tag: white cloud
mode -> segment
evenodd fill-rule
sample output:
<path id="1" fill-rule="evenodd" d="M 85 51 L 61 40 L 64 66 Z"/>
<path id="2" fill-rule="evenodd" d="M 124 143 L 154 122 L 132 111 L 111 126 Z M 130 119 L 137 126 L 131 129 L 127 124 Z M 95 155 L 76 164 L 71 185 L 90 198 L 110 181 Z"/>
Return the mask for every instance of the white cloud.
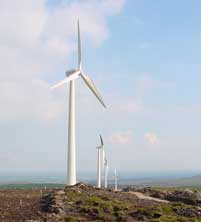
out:
<path id="1" fill-rule="evenodd" d="M 115 14 L 121 11 L 122 8 L 126 1 L 127 0 L 103 0 L 102 3 L 104 11 L 105 11 L 110 14 L 111 13 Z"/>
<path id="2" fill-rule="evenodd" d="M 47 120 L 53 119 L 57 117 L 63 112 L 64 106 L 62 102 L 62 97 L 57 95 L 59 94 L 54 92 L 54 94 L 50 92 L 49 85 L 45 82 L 41 80 L 34 80 L 31 82 L 27 82 L 25 81 L 21 83 L 17 82 L 6 82 L 0 83 L 0 103 L 2 104 L 1 109 L 1 118 L 7 119 L 20 118 L 31 118 L 35 117 L 36 118 Z"/>
<path id="3" fill-rule="evenodd" d="M 148 132 L 144 134 L 144 139 L 148 144 L 155 145 L 159 143 L 159 139 L 157 134 L 153 132 Z"/>
<path id="4" fill-rule="evenodd" d="M 109 140 L 111 144 L 122 145 L 127 145 L 131 144 L 133 140 L 133 136 L 131 131 L 127 131 L 123 132 L 116 132 L 111 135 L 109 139 Z"/>
<path id="5" fill-rule="evenodd" d="M 49 84 L 46 77 L 57 79 L 58 70 L 67 65 L 72 52 L 76 49 L 76 23 L 78 16 L 80 20 L 82 36 L 97 44 L 99 44 L 108 37 L 109 33 L 107 25 L 107 17 L 120 12 L 124 4 L 123 0 L 114 1 L 96 0 L 63 2 L 54 6 L 50 11 L 46 0 L 4 0 L 0 2 L 0 31 L 1 35 L 0 44 L 0 100 L 3 105 L 1 109 L 1 117 L 8 118 L 16 118 L 26 116 L 33 116 L 42 119 L 53 119 L 65 111 L 65 106 L 61 104 L 62 98 L 60 93 L 59 97 L 57 92 L 52 93 L 49 89 Z"/>
<path id="6" fill-rule="evenodd" d="M 8 1 L 2 0 L 4 1 L 0 1 L 0 23 L 1 41 L 0 43 L 9 47 L 29 47 L 37 42 L 40 35 L 43 30 L 44 25 L 46 21 L 47 13 L 45 9 L 45 0 L 15 0 L 16 1 L 6 0 Z"/>

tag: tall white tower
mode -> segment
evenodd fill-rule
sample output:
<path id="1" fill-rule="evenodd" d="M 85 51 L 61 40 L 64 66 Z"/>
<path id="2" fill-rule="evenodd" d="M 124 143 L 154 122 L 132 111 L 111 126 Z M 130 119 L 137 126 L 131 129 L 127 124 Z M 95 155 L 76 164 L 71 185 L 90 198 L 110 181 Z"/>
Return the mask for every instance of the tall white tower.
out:
<path id="1" fill-rule="evenodd" d="M 101 188 L 101 171 L 103 160 L 104 146 L 102 137 L 100 134 L 100 137 L 101 145 L 97 147 L 98 151 L 97 164 L 97 187 L 100 188 Z"/>
<path id="2" fill-rule="evenodd" d="M 104 187 L 107 188 L 108 184 L 107 179 L 108 181 L 108 163 L 106 157 L 104 159 Z"/>
<path id="3" fill-rule="evenodd" d="M 70 82 L 69 97 L 69 108 L 68 129 L 68 156 L 67 161 L 68 159 L 67 168 L 67 185 L 71 186 L 76 184 L 76 153 L 75 132 L 75 85 L 74 80 L 79 77 L 82 77 L 85 83 L 104 107 L 106 107 L 102 99 L 100 94 L 92 80 L 83 72 L 81 62 L 81 44 L 80 33 L 79 20 L 78 23 L 78 65 L 77 69 L 73 69 L 66 72 L 66 78 L 58 83 L 51 87 L 53 89 L 61 86 L 66 83 Z"/>
<path id="4" fill-rule="evenodd" d="M 114 173 L 115 185 L 115 189 L 113 190 L 118 191 L 118 187 L 117 182 L 118 184 L 118 178 L 117 173 L 115 168 Z"/>

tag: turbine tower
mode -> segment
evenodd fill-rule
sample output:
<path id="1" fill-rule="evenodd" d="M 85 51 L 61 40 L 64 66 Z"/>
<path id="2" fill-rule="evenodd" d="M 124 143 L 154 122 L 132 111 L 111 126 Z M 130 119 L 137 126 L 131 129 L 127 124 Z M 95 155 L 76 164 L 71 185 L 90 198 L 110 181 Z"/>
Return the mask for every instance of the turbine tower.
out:
<path id="1" fill-rule="evenodd" d="M 105 150 L 103 148 L 102 151 L 102 158 L 104 170 L 104 188 L 107 188 L 107 184 L 108 174 L 108 162 L 105 154 Z M 103 144 L 103 139 L 102 142 Z"/>
<path id="2" fill-rule="evenodd" d="M 118 178 L 117 173 L 115 168 L 114 172 L 115 186 L 115 191 L 118 191 L 117 182 Z"/>
<path id="3" fill-rule="evenodd" d="M 105 151 L 103 149 L 104 157 L 104 187 L 107 188 L 107 184 L 108 174 L 108 162 L 105 155 Z"/>
<path id="4" fill-rule="evenodd" d="M 102 155 L 101 155 L 103 151 L 103 147 L 104 147 L 102 136 L 100 134 L 100 137 L 101 145 L 97 147 L 98 151 L 97 162 L 97 187 L 100 188 L 101 188 L 101 174 L 102 160 L 104 159 L 100 158 L 104 156 Z"/>
<path id="5" fill-rule="evenodd" d="M 66 76 L 65 79 L 59 82 L 50 88 L 54 89 L 61 86 L 66 83 L 70 82 L 69 93 L 69 107 L 68 128 L 68 151 L 67 178 L 67 185 L 71 186 L 76 184 L 76 153 L 75 132 L 75 84 L 74 80 L 79 77 L 83 79 L 85 83 L 93 93 L 102 105 L 106 108 L 106 107 L 100 94 L 92 80 L 83 72 L 81 63 L 82 59 L 81 54 L 81 41 L 80 34 L 79 19 L 77 24 L 78 32 L 78 67 L 75 69 L 70 70 L 65 72 Z"/>

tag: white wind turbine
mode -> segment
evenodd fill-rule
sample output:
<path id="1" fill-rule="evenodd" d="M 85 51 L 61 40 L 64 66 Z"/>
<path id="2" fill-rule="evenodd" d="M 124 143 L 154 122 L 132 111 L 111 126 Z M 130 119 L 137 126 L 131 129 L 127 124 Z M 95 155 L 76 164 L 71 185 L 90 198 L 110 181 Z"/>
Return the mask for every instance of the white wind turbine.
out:
<path id="1" fill-rule="evenodd" d="M 108 182 L 107 184 L 108 177 L 108 162 L 106 158 L 105 152 L 103 149 L 103 154 L 104 168 L 104 187 L 107 188 L 107 187 Z"/>
<path id="2" fill-rule="evenodd" d="M 115 189 L 113 190 L 118 191 L 118 185 L 117 187 L 118 177 L 117 172 L 115 168 L 114 173 L 115 185 Z"/>
<path id="3" fill-rule="evenodd" d="M 101 188 L 101 170 L 103 159 L 103 150 L 104 146 L 102 137 L 100 134 L 100 137 L 101 145 L 97 147 L 98 151 L 97 162 L 97 187 L 100 188 Z"/>
<path id="4" fill-rule="evenodd" d="M 105 150 L 103 148 L 102 151 L 102 158 L 104 170 L 104 187 L 107 188 L 107 184 L 108 174 L 108 162 L 105 154 Z M 103 140 L 102 138 L 102 142 L 103 144 Z"/>
<path id="5" fill-rule="evenodd" d="M 66 76 L 67 77 L 50 88 L 54 89 L 61 86 L 66 83 L 70 82 L 69 95 L 69 109 L 68 130 L 68 156 L 67 177 L 67 185 L 71 186 L 76 184 L 76 154 L 75 133 L 75 85 L 74 80 L 79 77 L 83 77 L 82 78 L 86 84 L 96 97 L 103 106 L 106 107 L 101 96 L 93 82 L 87 75 L 83 72 L 81 62 L 81 40 L 80 35 L 79 20 L 77 24 L 78 28 L 78 67 L 75 69 L 70 70 L 65 72 Z"/>

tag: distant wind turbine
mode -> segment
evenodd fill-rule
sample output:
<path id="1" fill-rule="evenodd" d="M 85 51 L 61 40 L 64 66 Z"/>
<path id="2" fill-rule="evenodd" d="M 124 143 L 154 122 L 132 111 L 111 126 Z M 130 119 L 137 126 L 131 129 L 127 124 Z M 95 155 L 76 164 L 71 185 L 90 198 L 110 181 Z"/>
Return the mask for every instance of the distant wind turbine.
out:
<path id="1" fill-rule="evenodd" d="M 103 147 L 102 152 L 102 159 L 104 170 L 104 187 L 107 188 L 107 184 L 108 174 L 108 163 L 105 152 L 105 150 Z M 102 141 L 103 143 L 103 140 Z"/>
<path id="2" fill-rule="evenodd" d="M 95 85 L 89 77 L 83 72 L 81 62 L 82 61 L 81 56 L 81 42 L 80 33 L 79 20 L 77 25 L 78 27 L 78 67 L 75 69 L 71 69 L 73 70 L 66 71 L 66 78 L 53 86 L 50 88 L 54 89 L 61 86 L 66 83 L 70 82 L 69 97 L 69 110 L 68 131 L 68 154 L 67 185 L 69 185 L 70 186 L 76 184 L 76 154 L 75 133 L 75 85 L 74 80 L 79 77 L 81 76 L 84 81 L 86 84 L 96 97 L 103 106 L 106 107 L 100 94 Z"/>
<path id="3" fill-rule="evenodd" d="M 118 187 L 117 183 L 118 181 L 118 177 L 116 169 L 115 168 L 114 172 L 115 186 L 115 191 L 118 191 Z"/>
<path id="4" fill-rule="evenodd" d="M 103 155 L 101 155 L 103 151 L 104 146 L 102 137 L 100 134 L 100 137 L 101 145 L 97 147 L 98 151 L 97 162 L 97 187 L 100 188 L 101 188 L 101 169 L 103 160 L 102 156 L 103 158 Z"/>
<path id="5" fill-rule="evenodd" d="M 103 155 L 104 153 L 103 157 L 104 155 L 103 159 L 104 157 L 104 187 L 107 188 L 108 173 L 108 162 L 106 158 L 105 152 L 103 149 Z"/>

